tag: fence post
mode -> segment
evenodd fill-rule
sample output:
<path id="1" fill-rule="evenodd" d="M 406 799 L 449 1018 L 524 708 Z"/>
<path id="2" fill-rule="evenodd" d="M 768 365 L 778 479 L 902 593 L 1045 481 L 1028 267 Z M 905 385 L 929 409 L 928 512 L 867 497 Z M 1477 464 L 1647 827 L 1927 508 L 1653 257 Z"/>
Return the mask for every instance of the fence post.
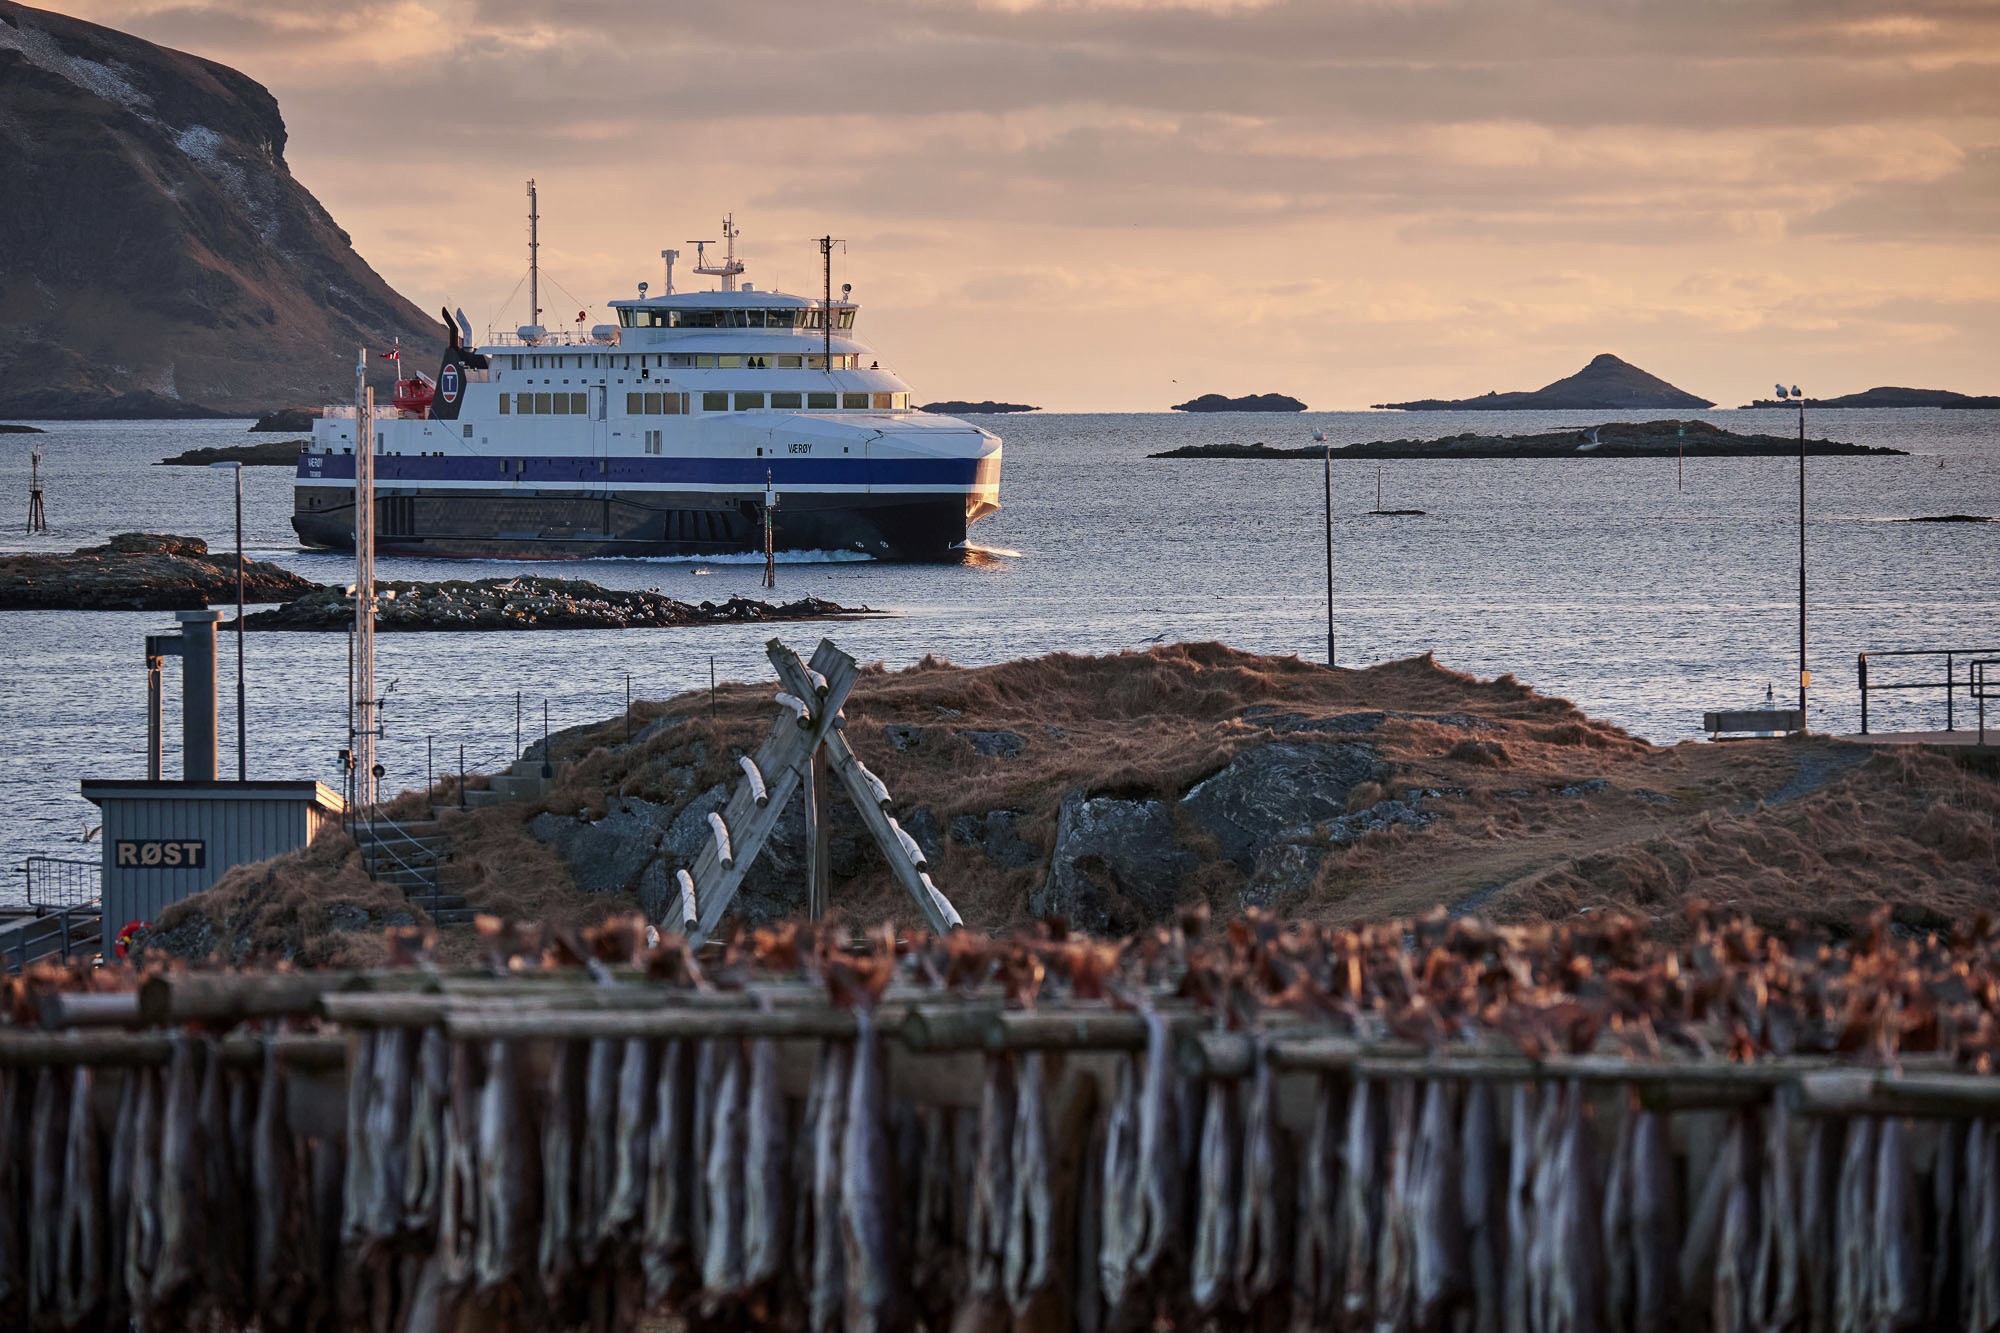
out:
<path id="1" fill-rule="evenodd" d="M 516 700 L 515 756 L 517 760 L 521 757 L 522 749 L 521 735 L 522 731 L 522 693 L 517 689 Z"/>
<path id="2" fill-rule="evenodd" d="M 460 810 L 467 809 L 465 780 L 464 745 L 460 742 L 458 767 L 459 775 L 459 784 L 458 793 Z"/>
<path id="3" fill-rule="evenodd" d="M 632 732 L 631 717 L 631 674 L 626 672 L 625 679 L 624 732 L 626 740 L 630 740 Z"/>
<path id="4" fill-rule="evenodd" d="M 1861 734 L 1866 735 L 1869 731 L 1868 708 L 1868 671 L 1867 654 L 1863 652 L 1857 655 L 1858 678 L 1859 679 Z"/>
<path id="5" fill-rule="evenodd" d="M 1947 700 L 1947 732 L 1955 730 L 1954 720 L 1955 669 L 1952 652 L 1946 652 L 1947 678 L 1946 684 Z"/>
<path id="6" fill-rule="evenodd" d="M 545 696 L 544 703 L 544 746 L 541 769 L 541 775 L 544 780 L 551 779 L 553 775 L 552 756 L 550 745 L 549 701 Z"/>

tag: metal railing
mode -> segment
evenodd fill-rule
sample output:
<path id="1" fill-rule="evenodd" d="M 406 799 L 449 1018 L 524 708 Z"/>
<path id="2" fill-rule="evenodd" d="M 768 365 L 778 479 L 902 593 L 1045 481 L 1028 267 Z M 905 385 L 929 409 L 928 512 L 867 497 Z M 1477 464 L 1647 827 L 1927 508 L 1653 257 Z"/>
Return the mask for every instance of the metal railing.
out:
<path id="1" fill-rule="evenodd" d="M 1991 659 L 2000 655 L 2000 646 L 1956 649 L 1893 650 L 1858 653 L 1858 678 L 1861 712 L 1861 734 L 1869 734 L 1869 694 L 1891 691 L 1942 690 L 1945 695 L 1945 731 L 1955 731 L 1955 697 L 1961 691 L 1971 696 L 1972 678 L 1970 673 L 1962 680 L 1957 673 L 1961 662 L 1971 669 L 1975 659 Z M 1883 658 L 1943 658 L 1946 673 L 1942 681 L 1931 680 L 1870 682 L 1870 661 Z"/>
<path id="2" fill-rule="evenodd" d="M 1978 730 L 1978 744 L 1983 747 L 1987 744 L 1986 700 L 1990 697 L 2000 698 L 2000 670 L 1989 679 L 1989 669 L 2000 669 L 2000 658 L 1980 658 L 1968 663 L 1969 692 L 1977 702 Z"/>
<path id="3" fill-rule="evenodd" d="M 96 952 L 102 948 L 101 905 L 92 901 L 20 919 L 0 925 L 0 970 L 25 971 L 29 964 L 52 956 L 66 962 L 81 950 Z"/>
<path id="4" fill-rule="evenodd" d="M 395 822 L 378 819 L 356 822 L 353 826 L 365 865 L 371 878 L 382 879 L 385 873 L 400 872 L 411 880 L 399 884 L 408 898 L 425 906 L 426 911 L 436 911 L 442 891 L 438 855 Z"/>
<path id="5" fill-rule="evenodd" d="M 25 898 L 30 907 L 41 909 L 66 908 L 97 901 L 101 893 L 102 866 L 100 861 L 58 858 L 45 856 L 28 856 L 19 870 L 26 880 Z"/>

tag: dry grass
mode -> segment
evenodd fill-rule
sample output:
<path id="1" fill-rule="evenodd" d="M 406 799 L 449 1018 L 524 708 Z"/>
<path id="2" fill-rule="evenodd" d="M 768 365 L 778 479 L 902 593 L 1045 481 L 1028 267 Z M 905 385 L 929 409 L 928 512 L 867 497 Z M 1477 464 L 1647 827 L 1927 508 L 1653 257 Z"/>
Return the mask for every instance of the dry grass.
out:
<path id="1" fill-rule="evenodd" d="M 1509 677 L 1483 682 L 1422 657 L 1339 673 L 1293 658 L 1259 657 L 1214 644 L 1187 644 L 1097 658 L 1059 655 L 967 670 L 932 658 L 899 673 L 868 667 L 846 706 L 848 742 L 891 789 L 899 815 L 927 805 L 942 829 L 956 816 L 1011 809 L 1038 864 L 1012 871 L 949 839 L 930 871 L 972 926 L 997 930 L 1024 920 L 1029 893 L 1042 883 L 1065 793 L 1168 800 L 1182 840 L 1203 862 L 1185 890 L 1232 916 L 1246 879 L 1182 813 L 1174 799 L 1252 745 L 1369 743 L 1393 776 L 1355 791 L 1350 810 L 1425 788 L 1429 828 L 1390 827 L 1328 852 L 1314 885 L 1278 909 L 1332 923 L 1406 916 L 1442 903 L 1514 920 L 1618 909 L 1653 916 L 1669 934 L 1681 928 L 1683 902 L 1696 896 L 1743 909 L 1772 926 L 1794 917 L 1837 926 L 1884 902 L 1912 926 L 2000 907 L 2000 784 L 1934 754 L 1887 753 L 1840 772 L 1819 789 L 1778 808 L 1761 805 L 1809 765 L 1835 767 L 1853 751 L 1824 740 L 1652 746 Z M 665 803 L 737 778 L 736 757 L 758 746 L 772 725 L 771 683 L 722 686 L 711 711 L 707 692 L 633 706 L 632 732 L 662 723 L 651 737 L 628 744 L 622 716 L 555 736 L 558 784 L 542 801 L 445 815 L 456 856 L 444 884 L 484 912 L 582 925 L 633 905 L 629 897 L 580 893 L 563 862 L 525 828 L 537 812 L 600 817 L 617 796 Z M 835 901 L 851 919 L 915 918 L 885 865 L 871 854 L 854 877 L 834 882 Z M 1357 712 L 1398 713 L 1362 737 L 1300 731 L 1277 735 L 1245 710 L 1315 719 Z M 981 755 L 959 731 L 1014 731 L 1026 744 L 1014 758 Z M 898 750 L 887 727 L 923 729 L 919 742 Z M 431 793 L 440 805 L 457 799 L 454 785 Z M 406 793 L 410 814 L 428 803 Z"/>
<path id="2" fill-rule="evenodd" d="M 378 928 L 390 912 L 411 912 L 421 923 L 428 918 L 414 908 L 400 890 L 371 880 L 364 871 L 354 840 L 337 831 L 326 834 L 310 846 L 263 862 L 231 868 L 211 889 L 167 908 L 156 923 L 153 938 L 181 952 L 207 932 L 215 956 L 226 962 L 284 959 L 306 966 L 374 966 L 387 960 L 380 930 L 343 927 L 340 922 L 361 912 Z"/>

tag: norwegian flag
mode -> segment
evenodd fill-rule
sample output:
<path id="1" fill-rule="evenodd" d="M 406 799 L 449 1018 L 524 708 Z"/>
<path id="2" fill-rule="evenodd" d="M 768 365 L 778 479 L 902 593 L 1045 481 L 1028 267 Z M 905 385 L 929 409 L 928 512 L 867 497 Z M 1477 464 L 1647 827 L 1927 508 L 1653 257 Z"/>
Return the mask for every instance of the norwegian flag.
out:
<path id="1" fill-rule="evenodd" d="M 380 353 L 381 359 L 388 360 L 400 361 L 401 356 L 399 347 Z"/>

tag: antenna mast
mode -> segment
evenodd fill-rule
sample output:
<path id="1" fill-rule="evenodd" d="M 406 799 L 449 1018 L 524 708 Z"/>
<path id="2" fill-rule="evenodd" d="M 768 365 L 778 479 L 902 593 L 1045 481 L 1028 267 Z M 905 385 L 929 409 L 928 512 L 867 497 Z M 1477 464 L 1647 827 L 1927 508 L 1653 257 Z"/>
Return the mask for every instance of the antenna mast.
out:
<path id="1" fill-rule="evenodd" d="M 734 241 L 741 232 L 733 226 L 733 213 L 725 215 L 723 222 L 723 237 L 726 248 L 724 262 L 720 265 L 712 266 L 707 263 L 705 257 L 706 246 L 717 242 L 698 240 L 684 242 L 697 247 L 695 272 L 699 274 L 721 277 L 721 291 L 734 293 L 736 278 L 746 270 L 744 264 L 736 259 L 734 253 Z"/>
<path id="2" fill-rule="evenodd" d="M 831 358 L 831 337 L 834 321 L 834 313 L 831 298 L 831 256 L 835 244 L 845 246 L 845 240 L 827 235 L 818 240 L 822 256 L 823 278 L 823 350 L 825 358 L 825 369 L 830 372 L 833 364 Z"/>
<path id="3" fill-rule="evenodd" d="M 673 283 L 673 272 L 674 264 L 681 252 L 674 249 L 663 249 L 660 254 L 664 262 L 665 272 L 664 295 L 672 295 L 674 290 Z"/>
<path id="4" fill-rule="evenodd" d="M 539 302 L 538 249 L 538 196 L 535 182 L 531 177 L 526 186 L 529 201 L 530 303 L 531 307 L 529 324 L 540 327 L 542 311 Z"/>

